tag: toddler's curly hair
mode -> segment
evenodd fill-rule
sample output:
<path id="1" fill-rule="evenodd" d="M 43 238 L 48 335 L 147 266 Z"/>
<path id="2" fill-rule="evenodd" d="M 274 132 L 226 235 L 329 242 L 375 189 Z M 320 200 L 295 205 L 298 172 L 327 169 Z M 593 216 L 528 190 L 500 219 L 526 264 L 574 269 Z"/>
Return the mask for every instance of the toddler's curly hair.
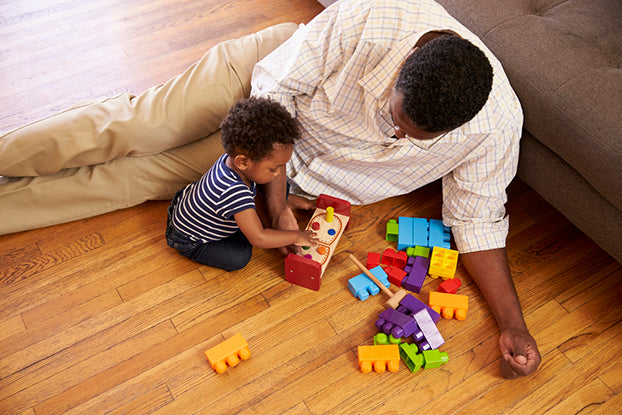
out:
<path id="1" fill-rule="evenodd" d="M 221 137 L 223 146 L 226 152 L 232 156 L 243 154 L 255 162 L 263 159 L 271 154 L 275 144 L 285 145 L 294 144 L 295 140 L 300 139 L 300 129 L 297 122 L 281 104 L 268 98 L 256 97 L 251 97 L 239 101 L 231 107 L 227 115 L 221 123 Z"/>

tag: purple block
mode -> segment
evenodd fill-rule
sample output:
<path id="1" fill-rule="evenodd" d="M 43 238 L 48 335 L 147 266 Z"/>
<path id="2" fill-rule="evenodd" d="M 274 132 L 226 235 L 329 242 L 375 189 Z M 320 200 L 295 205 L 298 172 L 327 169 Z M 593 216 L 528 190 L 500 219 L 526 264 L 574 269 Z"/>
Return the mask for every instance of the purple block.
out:
<path id="1" fill-rule="evenodd" d="M 429 315 L 436 324 L 441 318 L 440 314 L 435 311 L 427 305 L 412 295 L 408 294 L 401 300 L 397 310 L 407 315 L 412 315 L 421 310 L 427 310 Z"/>
<path id="2" fill-rule="evenodd" d="M 409 316 L 391 308 L 388 308 L 382 312 L 376 322 L 376 327 L 388 335 L 389 334 L 396 338 L 408 337 L 417 330 L 417 324 L 413 318 L 414 317 Z"/>
<path id="3" fill-rule="evenodd" d="M 418 344 L 421 350 L 436 349 L 445 342 L 444 341 L 436 325 L 426 310 L 421 310 L 414 314 L 413 317 L 419 327 L 419 331 L 422 333 L 425 340 Z"/>
<path id="4" fill-rule="evenodd" d="M 414 256 L 416 257 L 409 257 L 409 259 L 414 258 L 413 263 L 408 271 L 408 275 L 403 279 L 402 283 L 402 287 L 408 290 L 419 294 L 424 283 L 426 275 L 428 271 L 430 263 L 430 259 L 426 257 L 418 256 Z"/>

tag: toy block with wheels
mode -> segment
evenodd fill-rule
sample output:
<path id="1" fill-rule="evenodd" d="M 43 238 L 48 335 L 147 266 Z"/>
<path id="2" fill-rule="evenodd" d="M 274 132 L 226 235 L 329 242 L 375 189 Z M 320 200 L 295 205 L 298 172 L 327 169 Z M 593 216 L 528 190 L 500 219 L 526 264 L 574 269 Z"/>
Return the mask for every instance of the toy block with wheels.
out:
<path id="1" fill-rule="evenodd" d="M 439 247 L 434 247 L 431 255 L 428 273 L 432 278 L 440 277 L 444 280 L 450 279 L 454 277 L 456 271 L 459 252 L 458 251 Z"/>
<path id="2" fill-rule="evenodd" d="M 441 314 L 443 318 L 448 319 L 454 318 L 458 320 L 465 320 L 468 312 L 468 296 L 431 291 L 429 297 L 429 304 L 432 309 Z"/>
<path id="3" fill-rule="evenodd" d="M 228 339 L 213 347 L 205 352 L 206 357 L 212 367 L 219 375 L 226 371 L 228 366 L 236 366 L 240 360 L 247 360 L 250 356 L 250 351 L 247 342 L 241 334 L 236 334 L 236 335 Z"/>
<path id="4" fill-rule="evenodd" d="M 388 345 L 380 345 L 358 346 L 358 358 L 360 371 L 364 373 L 369 373 L 373 370 L 378 373 L 381 373 L 387 370 L 391 372 L 396 372 L 399 368 L 400 357 L 399 350 L 399 346 L 396 344 L 392 344 Z"/>
<path id="5" fill-rule="evenodd" d="M 289 254 L 285 260 L 285 279 L 291 283 L 316 291 L 320 289 L 322 277 L 335 250 L 337 245 L 349 222 L 351 210 L 351 204 L 344 200 L 322 194 L 317 198 L 316 209 L 305 230 L 312 230 L 316 232 L 318 239 L 318 245 L 314 247 L 303 247 L 302 255 Z"/>

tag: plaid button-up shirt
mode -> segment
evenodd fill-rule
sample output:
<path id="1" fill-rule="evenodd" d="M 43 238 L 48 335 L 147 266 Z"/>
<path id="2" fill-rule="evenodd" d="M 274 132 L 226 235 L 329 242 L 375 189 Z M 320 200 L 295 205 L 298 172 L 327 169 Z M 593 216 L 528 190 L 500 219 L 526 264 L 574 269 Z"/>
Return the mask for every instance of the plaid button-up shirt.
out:
<path id="1" fill-rule="evenodd" d="M 269 97 L 282 103 L 300 121 L 303 137 L 296 143 L 292 157 L 287 166 L 287 175 L 293 182 L 294 193 L 315 196 L 323 193 L 345 199 L 355 204 L 367 204 L 393 196 L 408 193 L 441 177 L 443 186 L 443 222 L 450 226 L 460 253 L 504 247 L 508 229 L 508 219 L 505 214 L 506 188 L 516 172 L 523 116 L 517 97 L 511 88 L 500 63 L 476 36 L 450 16 L 441 6 L 430 0 L 341 0 L 325 10 L 307 25 L 302 25 L 291 38 L 256 65 L 252 81 L 252 95 Z M 474 119 L 446 135 L 429 150 L 422 150 L 405 139 L 394 140 L 394 129 L 379 116 L 379 109 L 390 94 L 406 56 L 421 36 L 430 31 L 449 29 L 469 40 L 487 54 L 494 71 L 493 87 L 486 105 Z"/>

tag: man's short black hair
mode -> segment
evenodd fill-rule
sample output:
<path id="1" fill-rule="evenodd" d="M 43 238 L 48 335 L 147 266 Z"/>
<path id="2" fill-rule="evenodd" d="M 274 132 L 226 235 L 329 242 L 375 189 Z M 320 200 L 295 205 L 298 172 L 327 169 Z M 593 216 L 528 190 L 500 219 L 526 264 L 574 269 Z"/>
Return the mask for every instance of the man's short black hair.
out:
<path id="1" fill-rule="evenodd" d="M 492 87 L 493 70 L 485 54 L 469 41 L 453 35 L 447 34 L 429 41 L 408 57 L 399 73 L 396 89 L 403 94 L 403 110 L 415 126 L 429 132 L 438 132 L 452 130 L 471 120 L 485 104 Z"/>
<path id="2" fill-rule="evenodd" d="M 280 103 L 266 98 L 256 97 L 251 97 L 239 101 L 231 107 L 227 115 L 221 123 L 221 136 L 223 147 L 228 154 L 233 155 L 243 154 L 255 161 L 259 161 L 271 154 L 275 144 L 287 145 L 293 144 L 296 139 L 300 138 L 300 130 L 297 122 Z"/>

